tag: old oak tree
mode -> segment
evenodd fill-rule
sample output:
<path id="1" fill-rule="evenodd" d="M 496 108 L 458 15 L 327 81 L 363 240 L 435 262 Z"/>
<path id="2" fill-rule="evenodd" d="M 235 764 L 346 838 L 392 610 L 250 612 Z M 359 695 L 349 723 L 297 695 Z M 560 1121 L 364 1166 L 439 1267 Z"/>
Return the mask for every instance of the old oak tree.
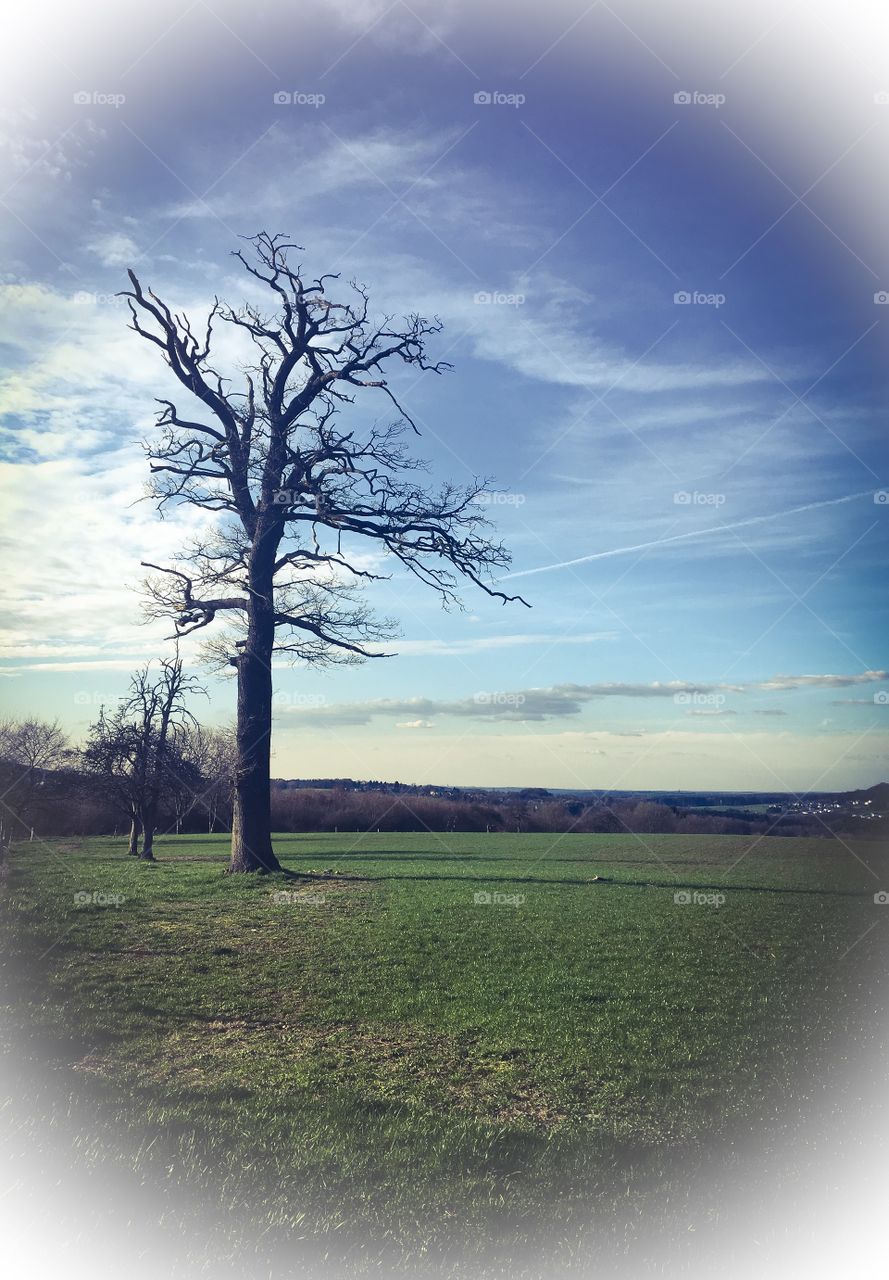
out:
<path id="1" fill-rule="evenodd" d="M 353 282 L 344 301 L 329 297 L 338 275 L 309 278 L 291 259 L 300 246 L 262 232 L 235 254 L 251 277 L 250 292 L 265 302 L 248 301 L 236 309 L 216 299 L 199 333 L 130 271 L 131 289 L 125 291 L 134 332 L 157 347 L 174 375 L 199 406 L 196 416 L 160 398 L 159 436 L 146 444 L 154 496 L 160 504 L 183 501 L 216 513 L 211 532 L 184 549 L 174 566 L 145 565 L 158 572 L 147 581 L 151 612 L 174 618 L 177 638 L 208 626 L 221 615 L 235 623 L 214 645 L 237 670 L 237 761 L 230 871 L 281 871 L 272 847 L 270 828 L 270 757 L 273 652 L 308 662 L 355 661 L 379 655 L 379 642 L 393 635 L 393 623 L 375 618 L 360 596 L 366 582 L 389 576 L 354 559 L 363 538 L 437 593 L 445 606 L 458 602 L 457 585 L 464 578 L 503 602 L 514 599 L 493 587 L 493 575 L 510 563 L 506 548 L 489 538 L 483 503 L 485 481 L 427 489 L 414 481 L 423 466 L 406 449 L 406 436 L 418 427 L 399 403 L 386 375 L 400 364 L 437 373 L 451 366 L 427 358 L 427 342 L 441 331 L 441 322 L 415 315 L 371 321 L 367 290 Z M 232 326 L 249 351 L 233 380 L 224 376 L 213 353 L 216 322 Z M 398 420 L 357 430 L 350 409 L 359 391 L 389 398 Z"/>

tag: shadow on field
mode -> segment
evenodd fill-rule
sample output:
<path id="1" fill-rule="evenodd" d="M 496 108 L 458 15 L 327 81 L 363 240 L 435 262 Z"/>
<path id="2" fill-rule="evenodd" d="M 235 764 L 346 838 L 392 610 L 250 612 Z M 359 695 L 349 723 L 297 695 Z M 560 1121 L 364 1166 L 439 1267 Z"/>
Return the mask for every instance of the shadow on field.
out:
<path id="1" fill-rule="evenodd" d="M 522 884 L 542 886 L 574 886 L 599 889 L 626 888 L 660 888 L 678 891 L 750 892 L 777 895 L 794 895 L 859 898 L 872 900 L 873 894 L 868 890 L 828 889 L 734 884 L 679 880 L 669 881 L 616 879 L 601 877 L 597 879 L 583 878 L 546 878 L 531 876 L 504 876 L 496 878 L 482 875 L 443 875 L 382 874 L 375 876 L 361 876 L 345 872 L 340 875 L 317 875 L 306 877 L 312 880 L 334 879 L 347 883 L 361 882 L 370 884 L 386 881 L 413 881 L 431 883 L 450 881 L 487 885 L 496 884 Z"/>
<path id="2" fill-rule="evenodd" d="M 359 851 L 347 850 L 327 855 L 333 857 L 347 858 L 351 861 L 373 861 L 383 859 L 393 862 L 433 862 L 437 863 L 498 862 L 514 863 L 524 860 L 543 860 L 555 864 L 572 864 L 588 866 L 594 863 L 629 865 L 654 865 L 658 860 L 650 858 L 613 856 L 594 859 L 588 856 L 554 857 L 532 852 L 521 857 L 517 855 L 493 855 L 473 852 L 461 853 L 411 852 L 385 850 L 381 851 Z M 671 859 L 672 865 L 703 866 L 724 866 L 724 859 L 714 858 L 710 859 Z M 320 856 L 312 853 L 299 853 L 291 856 L 305 857 Z M 288 856 L 285 850 L 281 856 Z"/>

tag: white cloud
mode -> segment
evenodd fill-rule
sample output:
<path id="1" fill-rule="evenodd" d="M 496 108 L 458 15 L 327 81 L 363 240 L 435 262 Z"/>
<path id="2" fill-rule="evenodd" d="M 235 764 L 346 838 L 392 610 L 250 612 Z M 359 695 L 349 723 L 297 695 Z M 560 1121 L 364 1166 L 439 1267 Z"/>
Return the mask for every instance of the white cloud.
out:
<path id="1" fill-rule="evenodd" d="M 119 232 L 106 232 L 96 237 L 88 243 L 87 247 L 89 251 L 99 258 L 102 265 L 110 267 L 123 267 L 132 265 L 139 259 L 140 253 L 139 248 L 131 237 Z"/>
<path id="2" fill-rule="evenodd" d="M 133 503 L 141 496 L 144 462 L 126 451 L 106 457 L 104 470 L 92 471 L 87 460 L 58 458 L 38 463 L 0 465 L 0 493 L 5 514 L 5 606 L 0 628 L 0 657 L 38 661 L 90 658 L 94 666 L 115 669 L 128 664 L 121 654 L 146 655 L 157 650 L 158 640 L 170 630 L 164 623 L 142 625 L 138 584 L 144 575 L 140 560 L 173 555 L 187 535 L 207 521 L 203 513 L 184 511 L 161 523 L 150 503 Z"/>
<path id="3" fill-rule="evenodd" d="M 466 656 L 474 654 L 539 645 L 553 646 L 568 645 L 583 645 L 619 639 L 620 632 L 615 631 L 588 633 L 516 633 L 477 637 L 446 639 L 407 639 L 397 640 L 388 645 L 370 646 L 382 652 L 396 651 L 399 656 L 426 657 L 433 656 Z"/>
<path id="4" fill-rule="evenodd" d="M 889 672 L 882 670 L 868 670 L 857 674 L 824 674 L 778 675 L 769 680 L 762 682 L 758 687 L 765 691 L 777 691 L 804 688 L 843 688 L 889 680 Z"/>
<path id="5" fill-rule="evenodd" d="M 326 0 L 325 12 L 332 11 L 346 29 L 383 47 L 414 55 L 425 54 L 441 48 L 441 41 L 450 33 L 458 13 L 457 0 L 412 0 L 410 7 L 391 0 Z M 342 57 L 347 58 L 351 52 L 351 44 L 343 50 Z"/>
<path id="6" fill-rule="evenodd" d="M 3 177 L 4 185 L 16 186 L 35 180 L 47 180 L 71 184 L 75 173 L 86 165 L 93 152 L 94 143 L 105 137 L 105 131 L 88 117 L 78 120 L 73 128 L 69 128 L 54 137 L 48 137 L 41 131 L 41 122 L 35 113 L 26 107 L 0 110 L 0 165 L 5 170 Z"/>
<path id="7" fill-rule="evenodd" d="M 600 699 L 636 699 L 675 700 L 677 711 L 695 716 L 736 715 L 736 710 L 723 708 L 718 700 L 729 694 L 738 695 L 801 688 L 833 688 L 880 682 L 889 678 L 887 671 L 868 671 L 858 674 L 834 675 L 782 676 L 767 680 L 730 684 L 680 681 L 640 683 L 608 682 L 584 684 L 568 683 L 545 688 L 536 687 L 517 690 L 483 691 L 460 699 L 442 700 L 419 696 L 400 699 L 380 699 L 310 708 L 295 707 L 288 709 L 302 723 L 320 726 L 341 724 L 362 725 L 374 720 L 414 713 L 426 718 L 437 715 L 484 721 L 534 722 L 578 716 L 585 705 Z M 708 700 L 705 707 L 693 705 L 698 698 Z M 785 714 L 781 710 L 759 714 Z"/>
<path id="8" fill-rule="evenodd" d="M 529 379 L 599 393 L 617 384 L 622 391 L 648 394 L 717 387 L 731 388 L 772 382 L 772 374 L 740 348 L 731 356 L 668 359 L 656 352 L 644 358 L 589 330 L 609 324 L 611 308 L 607 298 L 592 298 L 569 281 L 544 271 L 535 272 L 533 284 L 519 274 L 508 280 L 477 280 L 458 263 L 475 246 L 485 260 L 490 242 L 536 245 L 545 207 L 532 208 L 519 183 L 507 193 L 483 168 L 463 165 L 459 131 L 421 132 L 389 129 L 335 134 L 322 120 L 320 128 L 291 132 L 275 125 L 239 165 L 226 186 L 201 201 L 186 199 L 166 209 L 158 220 L 197 219 L 277 225 L 283 213 L 302 211 L 300 243 L 307 245 L 306 262 L 339 266 L 366 279 L 368 263 L 373 271 L 373 304 L 386 312 L 418 311 L 442 316 L 450 333 L 467 335 L 478 358 L 503 365 Z M 402 225 L 412 235 L 424 233 L 414 214 L 436 233 L 428 235 L 430 254 L 422 258 L 400 250 L 394 229 Z M 525 296 L 522 306 L 486 305 L 475 301 L 477 293 L 499 291 Z M 329 207 L 329 217 L 319 225 L 314 211 L 320 204 Z M 386 240 L 380 241 L 377 222 L 386 228 Z M 455 287 L 453 268 L 466 284 Z M 432 262 L 435 256 L 444 262 L 446 270 Z"/>

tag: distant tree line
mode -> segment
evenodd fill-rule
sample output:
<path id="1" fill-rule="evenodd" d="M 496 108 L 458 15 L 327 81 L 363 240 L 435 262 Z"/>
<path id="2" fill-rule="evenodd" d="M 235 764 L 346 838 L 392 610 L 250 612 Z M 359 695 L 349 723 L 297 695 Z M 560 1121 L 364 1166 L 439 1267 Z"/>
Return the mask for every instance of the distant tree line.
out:
<path id="1" fill-rule="evenodd" d="M 126 838 L 129 854 L 153 861 L 155 834 L 231 832 L 237 759 L 234 730 L 203 727 L 189 708 L 188 699 L 203 691 L 176 657 L 147 665 L 132 675 L 128 692 L 113 708 L 101 708 L 81 747 L 73 747 L 59 724 L 32 717 L 0 722 L 0 842 L 69 836 L 116 835 Z M 272 828 L 277 831 L 587 833 L 826 836 L 851 833 L 858 837 L 885 838 L 889 819 L 862 823 L 849 807 L 829 814 L 714 812 L 632 795 L 555 795 L 540 787 L 510 792 L 415 787 L 401 783 L 361 783 L 350 779 L 274 780 L 271 790 Z M 850 796 L 882 798 L 880 787 Z"/>
<path id="2" fill-rule="evenodd" d="M 798 836 L 830 836 L 835 830 L 873 838 L 887 831 L 885 823 L 863 830 L 834 818 L 829 822 L 802 815 L 769 816 L 741 818 L 728 815 L 690 811 L 659 802 L 631 797 L 608 797 L 583 800 L 563 796 L 541 801 L 523 799 L 520 793 L 484 795 L 478 792 L 464 798 L 451 794 L 433 796 L 405 788 L 392 792 L 323 786 L 315 788 L 272 783 L 272 814 L 275 831 L 347 831 L 568 833 L 672 833 L 684 835 L 731 835 L 764 834 Z"/>

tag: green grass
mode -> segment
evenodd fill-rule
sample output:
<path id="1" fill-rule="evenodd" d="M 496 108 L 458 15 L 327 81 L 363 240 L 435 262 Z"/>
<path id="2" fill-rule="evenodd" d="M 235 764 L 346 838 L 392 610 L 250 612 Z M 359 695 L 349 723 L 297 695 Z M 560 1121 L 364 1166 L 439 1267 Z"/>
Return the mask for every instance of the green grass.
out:
<path id="1" fill-rule="evenodd" d="M 19 980 L 9 1017 L 54 1056 L 70 1107 L 87 1105 L 106 1117 L 82 1144 L 84 1160 L 127 1163 L 144 1178 L 201 1188 L 207 1202 L 242 1206 L 244 1222 L 229 1214 L 231 1232 L 266 1230 L 268 1240 L 304 1237 L 349 1256 L 355 1271 L 402 1264 L 410 1275 L 471 1239 L 478 1255 L 526 1248 L 545 1228 L 567 1259 L 583 1245 L 591 1214 L 613 1231 L 650 1207 L 672 1178 L 674 1204 L 698 1160 L 798 1102 L 820 1065 L 860 1036 L 868 1015 L 867 974 L 888 932 L 872 896 L 885 879 L 885 856 L 871 843 L 743 836 L 280 835 L 275 849 L 286 866 L 318 880 L 224 876 L 225 838 L 185 837 L 160 841 L 157 866 L 139 865 L 112 839 L 20 846 L 13 854 L 4 910 L 7 962 Z M 675 902 L 676 894 L 723 895 L 723 902 Z M 479 892 L 522 901 L 476 902 Z M 93 894 L 122 897 L 118 905 L 92 901 Z"/>

